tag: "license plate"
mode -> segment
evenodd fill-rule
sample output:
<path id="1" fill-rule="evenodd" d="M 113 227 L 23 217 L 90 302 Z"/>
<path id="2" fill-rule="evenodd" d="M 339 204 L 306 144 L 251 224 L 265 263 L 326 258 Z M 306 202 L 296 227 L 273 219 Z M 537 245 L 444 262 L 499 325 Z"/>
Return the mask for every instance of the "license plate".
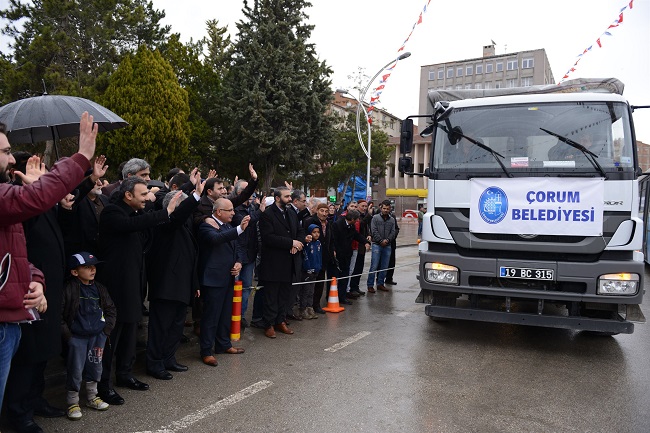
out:
<path id="1" fill-rule="evenodd" d="M 499 276 L 502 278 L 531 279 L 538 280 L 554 280 L 554 270 L 552 269 L 524 268 L 512 267 L 500 266 Z"/>

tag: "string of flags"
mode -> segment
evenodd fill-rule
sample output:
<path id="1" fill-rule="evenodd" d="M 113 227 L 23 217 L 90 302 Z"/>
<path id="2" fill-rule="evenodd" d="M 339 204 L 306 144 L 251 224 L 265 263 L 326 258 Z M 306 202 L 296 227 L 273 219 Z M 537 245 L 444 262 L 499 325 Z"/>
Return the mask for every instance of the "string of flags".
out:
<path id="1" fill-rule="evenodd" d="M 603 47 L 602 41 L 601 39 L 605 36 L 612 36 L 612 34 L 609 30 L 617 27 L 623 23 L 623 13 L 627 8 L 632 9 L 634 0 L 630 0 L 628 4 L 619 10 L 618 18 L 614 20 L 600 36 L 596 39 L 596 43 L 599 49 Z M 578 64 L 585 54 L 591 51 L 594 46 L 593 44 L 581 52 L 577 57 L 577 59 L 571 68 L 566 72 L 562 78 L 558 83 L 558 85 L 565 81 L 571 73 L 575 71 Z"/>
<path id="2" fill-rule="evenodd" d="M 372 91 L 368 111 L 368 122 L 372 124 L 371 114 L 375 107 L 379 102 L 380 96 L 384 89 L 386 83 L 392 72 L 391 72 L 396 66 L 399 61 L 397 57 L 395 61 L 390 67 L 384 69 L 388 72 L 382 76 L 378 86 Z M 426 0 L 426 2 L 416 21 L 413 25 L 409 34 L 397 51 L 399 57 L 413 34 L 416 26 L 423 22 L 423 16 L 426 12 L 431 0 Z"/>

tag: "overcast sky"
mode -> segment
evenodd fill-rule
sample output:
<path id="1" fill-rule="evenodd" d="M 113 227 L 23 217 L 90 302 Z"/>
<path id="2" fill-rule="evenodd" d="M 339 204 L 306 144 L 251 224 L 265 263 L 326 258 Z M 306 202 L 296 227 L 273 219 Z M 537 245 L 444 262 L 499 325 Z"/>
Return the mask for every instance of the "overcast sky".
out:
<path id="1" fill-rule="evenodd" d="M 584 55 L 570 78 L 590 78 L 613 77 L 620 79 L 625 85 L 624 95 L 632 105 L 650 105 L 650 0 L 633 0 L 633 8 L 629 9 L 629 0 L 547 0 L 540 2 L 523 2 L 519 0 L 459 0 L 449 1 L 431 0 L 421 24 L 417 25 L 405 48 L 412 56 L 399 63 L 389 79 L 381 96 L 380 106 L 400 118 L 418 113 L 418 100 L 420 69 L 423 65 L 481 57 L 483 46 L 495 40 L 497 54 L 545 48 L 557 83 L 585 49 L 592 45 L 591 51 Z M 354 86 L 348 77 L 362 67 L 370 78 L 384 65 L 397 56 L 397 51 L 409 34 L 427 0 L 312 0 L 313 6 L 307 10 L 310 24 L 316 25 L 311 38 L 320 56 L 333 70 L 333 89 Z M 243 0 L 153 0 L 154 7 L 165 11 L 167 16 L 162 22 L 172 26 L 172 32 L 180 33 L 183 41 L 201 39 L 206 33 L 205 21 L 216 18 L 222 26 L 227 25 L 234 39 L 236 34 L 236 22 L 242 20 Z M 638 139 L 650 145 L 650 109 L 636 111 L 634 118 Z M 620 9 L 626 6 L 623 23 L 609 31 L 613 36 L 601 36 L 618 17 Z M 6 8 L 9 0 L 0 0 L 0 7 Z M 599 49 L 596 41 L 600 36 L 602 45 Z"/>
<path id="2" fill-rule="evenodd" d="M 417 25 L 405 48 L 413 55 L 399 63 L 391 75 L 381 96 L 381 107 L 401 118 L 417 113 L 420 66 L 483 56 L 481 47 L 495 40 L 497 54 L 542 48 L 546 50 L 556 82 L 572 66 L 584 49 L 593 45 L 592 50 L 581 59 L 571 78 L 616 77 L 626 85 L 624 95 L 632 105 L 650 105 L 650 0 L 634 0 L 632 10 L 627 0 L 548 0 L 533 3 L 516 0 L 461 0 L 447 1 L 431 0 L 421 24 Z M 311 38 L 320 56 L 334 70 L 333 87 L 353 87 L 348 77 L 362 67 L 370 77 L 397 55 L 397 51 L 409 34 L 427 0 L 312 0 L 313 6 L 307 10 L 310 24 L 316 25 Z M 221 26 L 228 25 L 233 39 L 237 33 L 235 23 L 243 19 L 241 0 L 153 0 L 154 6 L 167 12 L 163 23 L 172 25 L 172 31 L 181 34 L 182 40 L 199 39 L 205 35 L 205 20 L 218 19 Z M 650 144 L 650 109 L 635 111 L 637 139 Z M 609 30 L 612 36 L 601 36 L 602 49 L 595 42 L 616 18 L 623 6 L 627 6 L 621 26 Z"/>

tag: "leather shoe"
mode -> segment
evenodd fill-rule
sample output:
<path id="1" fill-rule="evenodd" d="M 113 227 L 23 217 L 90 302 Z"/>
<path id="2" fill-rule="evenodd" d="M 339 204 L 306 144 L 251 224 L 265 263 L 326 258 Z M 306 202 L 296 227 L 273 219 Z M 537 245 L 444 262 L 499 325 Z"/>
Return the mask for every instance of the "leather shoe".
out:
<path id="1" fill-rule="evenodd" d="M 136 379 L 133 377 L 126 379 L 117 379 L 115 382 L 116 385 L 120 387 L 125 387 L 129 388 L 133 390 L 144 391 L 149 389 L 149 385 Z"/>
<path id="2" fill-rule="evenodd" d="M 25 419 L 18 421 L 11 421 L 11 424 L 15 431 L 19 433 L 42 433 L 44 432 L 40 426 L 35 423 L 33 419 L 28 419 L 26 420 Z"/>
<path id="3" fill-rule="evenodd" d="M 353 291 L 347 293 L 347 297 L 354 299 L 358 299 L 361 295 L 360 294 Z"/>
<path id="4" fill-rule="evenodd" d="M 265 329 L 265 336 L 267 336 L 269 338 L 276 338 L 276 334 L 274 328 L 271 326 L 269 326 L 269 327 Z"/>
<path id="5" fill-rule="evenodd" d="M 245 351 L 245 349 L 241 348 L 231 347 L 224 351 L 224 353 L 229 354 L 243 354 Z"/>
<path id="6" fill-rule="evenodd" d="M 339 300 L 339 304 L 348 305 L 353 305 L 353 302 L 349 300 L 345 299 L 341 300 Z"/>
<path id="7" fill-rule="evenodd" d="M 321 308 L 323 307 L 318 306 L 317 307 L 313 307 L 315 312 L 319 314 L 326 314 L 326 312 Z"/>
<path id="8" fill-rule="evenodd" d="M 377 288 L 378 290 L 388 292 L 390 289 L 387 288 L 383 285 L 378 285 Z"/>
<path id="9" fill-rule="evenodd" d="M 202 357 L 202 359 L 203 363 L 210 366 L 215 367 L 219 364 L 218 363 L 215 357 L 211 355 L 207 356 Z"/>
<path id="10" fill-rule="evenodd" d="M 169 364 L 171 365 L 165 367 L 167 371 L 182 372 L 188 371 L 188 367 L 184 365 L 176 363 L 172 364 Z"/>
<path id="11" fill-rule="evenodd" d="M 113 388 L 105 390 L 99 390 L 98 395 L 102 400 L 110 405 L 123 405 L 125 401 Z"/>
<path id="12" fill-rule="evenodd" d="M 34 414 L 40 417 L 50 418 L 54 418 L 66 416 L 66 411 L 63 410 L 50 405 L 47 403 L 39 407 L 35 408 Z"/>
<path id="13" fill-rule="evenodd" d="M 294 331 L 287 327 L 286 323 L 282 322 L 282 323 L 275 325 L 275 329 L 285 334 L 292 335 L 290 334 L 294 334 Z"/>
<path id="14" fill-rule="evenodd" d="M 148 369 L 147 374 L 150 376 L 160 380 L 170 380 L 174 377 L 173 376 L 172 374 L 165 370 L 155 371 L 149 371 Z"/>
<path id="15" fill-rule="evenodd" d="M 397 285 L 397 282 L 396 282 L 392 280 L 390 281 L 386 281 L 385 284 L 392 285 Z"/>
<path id="16" fill-rule="evenodd" d="M 367 289 L 368 293 L 376 293 L 376 291 L 374 287 L 370 286 L 369 285 Z"/>

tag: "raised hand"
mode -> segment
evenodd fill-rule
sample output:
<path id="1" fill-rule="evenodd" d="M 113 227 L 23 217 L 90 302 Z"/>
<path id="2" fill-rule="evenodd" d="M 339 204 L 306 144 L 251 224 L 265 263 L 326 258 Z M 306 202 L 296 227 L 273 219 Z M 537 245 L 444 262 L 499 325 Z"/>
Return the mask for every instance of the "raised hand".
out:
<path id="1" fill-rule="evenodd" d="M 86 111 L 82 114 L 80 124 L 79 146 L 79 150 L 78 152 L 85 156 L 89 161 L 93 158 L 96 147 L 96 138 L 98 131 L 98 125 L 93 123 L 93 116 Z"/>
<path id="2" fill-rule="evenodd" d="M 197 181 L 196 173 L 198 173 L 199 171 L 198 167 L 195 167 L 191 172 L 190 177 L 190 181 L 195 187 L 200 179 L 200 172 L 199 174 L 198 180 Z"/>
<path id="3" fill-rule="evenodd" d="M 244 217 L 241 222 L 240 225 L 243 231 L 244 230 L 247 228 L 247 227 L 250 221 L 250 215 L 248 215 Z"/>
<path id="4" fill-rule="evenodd" d="M 208 173 L 208 175 L 206 179 L 218 177 L 217 176 L 216 170 L 212 169 L 210 169 Z"/>
<path id="5" fill-rule="evenodd" d="M 200 182 L 201 177 L 201 173 L 199 172 L 198 172 L 198 180 L 195 189 L 196 194 L 200 196 L 201 196 L 205 186 L 205 184 L 207 181 L 207 179 L 206 179 L 202 182 Z"/>
<path id="6" fill-rule="evenodd" d="M 74 204 L 75 198 L 76 197 L 72 194 L 68 194 L 67 196 L 62 199 L 59 203 L 59 205 L 63 208 L 67 210 L 71 210 Z"/>
<path id="7" fill-rule="evenodd" d="M 175 210 L 181 198 L 182 191 L 178 191 L 173 197 L 170 201 L 167 207 L 168 216 L 169 215 L 171 215 Z"/>
<path id="8" fill-rule="evenodd" d="M 291 181 L 291 183 L 285 180 L 285 182 L 284 182 L 286 187 L 293 191 L 293 185 Z"/>
<path id="9" fill-rule="evenodd" d="M 94 182 L 95 182 L 102 177 L 104 177 L 109 166 L 105 165 L 106 159 L 105 155 L 101 155 L 96 157 L 93 166 L 93 172 L 89 178 Z"/>
<path id="10" fill-rule="evenodd" d="M 27 160 L 25 174 L 17 170 L 14 171 L 14 175 L 19 177 L 23 184 L 27 185 L 32 183 L 39 179 L 41 175 L 45 174 L 47 172 L 44 163 L 41 163 L 40 156 L 34 155 Z"/>
<path id="11" fill-rule="evenodd" d="M 258 176 L 254 168 L 253 167 L 252 163 L 249 163 L 249 169 L 250 175 L 253 180 L 257 180 Z"/>

